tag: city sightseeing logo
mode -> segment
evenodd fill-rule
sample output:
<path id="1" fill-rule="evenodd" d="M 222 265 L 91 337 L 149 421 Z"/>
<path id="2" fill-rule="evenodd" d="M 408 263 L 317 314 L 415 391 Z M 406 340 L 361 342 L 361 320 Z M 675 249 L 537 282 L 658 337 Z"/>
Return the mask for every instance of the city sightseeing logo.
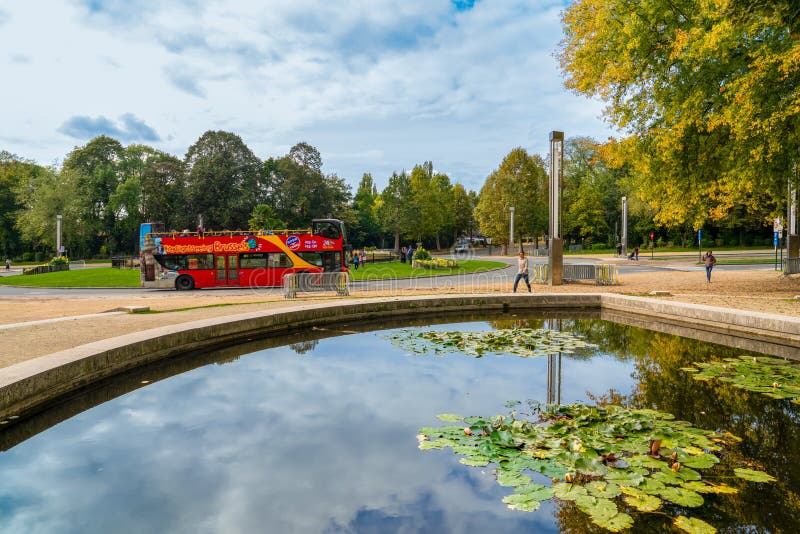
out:
<path id="1" fill-rule="evenodd" d="M 255 237 L 251 237 L 245 241 L 249 249 L 254 250 L 258 248 L 258 243 Z"/>
<path id="2" fill-rule="evenodd" d="M 299 237 L 295 235 L 289 235 L 286 240 L 286 244 L 289 249 L 293 251 L 298 250 L 301 246 L 301 242 Z"/>

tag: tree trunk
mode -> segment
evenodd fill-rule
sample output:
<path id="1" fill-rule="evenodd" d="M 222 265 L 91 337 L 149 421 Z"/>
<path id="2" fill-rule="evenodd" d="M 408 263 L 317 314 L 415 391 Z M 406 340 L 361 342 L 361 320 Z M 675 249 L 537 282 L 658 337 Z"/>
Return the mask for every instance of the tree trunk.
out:
<path id="1" fill-rule="evenodd" d="M 400 251 L 400 233 L 399 229 L 395 231 L 394 248 L 395 251 L 398 252 Z"/>
<path id="2" fill-rule="evenodd" d="M 440 239 L 438 232 L 437 231 L 436 238 L 436 247 L 437 251 L 441 250 Z"/>
<path id="3" fill-rule="evenodd" d="M 503 243 L 501 246 L 501 254 L 502 256 L 506 256 L 508 253 L 508 247 L 507 243 Z"/>

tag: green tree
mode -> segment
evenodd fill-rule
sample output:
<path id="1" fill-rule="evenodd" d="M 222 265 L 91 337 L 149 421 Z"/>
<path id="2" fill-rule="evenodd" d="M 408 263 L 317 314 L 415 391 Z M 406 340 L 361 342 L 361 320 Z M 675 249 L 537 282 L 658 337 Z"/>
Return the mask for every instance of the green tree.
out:
<path id="1" fill-rule="evenodd" d="M 401 236 L 407 233 L 413 222 L 416 215 L 411 203 L 411 186 L 409 176 L 404 172 L 399 174 L 394 172 L 376 202 L 376 212 L 378 220 L 384 231 L 394 236 L 394 250 L 399 251 Z"/>
<path id="2" fill-rule="evenodd" d="M 6 151 L 0 151 L 0 252 L 1 260 L 21 254 L 24 245 L 15 226 L 18 214 L 24 207 L 19 195 L 21 183 L 31 183 L 34 176 L 44 173 L 45 169 L 32 162 L 26 161 Z"/>
<path id="3" fill-rule="evenodd" d="M 355 214 L 350 206 L 351 198 L 350 188 L 344 180 L 335 175 L 324 176 L 321 170 L 322 160 L 317 150 L 306 143 L 299 143 L 293 147 L 287 155 L 279 159 L 269 158 L 263 165 L 263 180 L 264 202 L 273 206 L 279 218 L 286 221 L 290 227 L 299 227 L 308 226 L 313 218 L 335 217 L 343 220 L 351 226 L 355 221 Z"/>
<path id="4" fill-rule="evenodd" d="M 763 219 L 783 212 L 787 180 L 795 180 L 800 146 L 800 67 L 800 44 L 796 3 L 789 0 L 748 2 L 743 0 L 712 2 L 700 0 L 648 0 L 632 3 L 625 0 L 577 0 L 563 13 L 565 37 L 559 54 L 568 87 L 607 102 L 606 117 L 632 136 L 621 144 L 635 178 L 635 193 L 655 210 L 656 222 L 667 225 L 691 224 L 696 230 L 709 221 L 723 221 L 733 210 L 743 209 Z M 754 199 L 753 192 L 765 192 L 764 198 Z"/>
<path id="5" fill-rule="evenodd" d="M 254 209 L 250 216 L 249 223 L 249 229 L 254 231 L 263 230 L 267 230 L 282 229 L 286 227 L 285 223 L 276 217 L 274 210 L 270 205 L 264 204 L 259 204 Z"/>
<path id="6" fill-rule="evenodd" d="M 468 192 L 462 184 L 456 184 L 452 187 L 453 225 L 453 239 L 454 243 L 460 236 L 470 235 L 470 238 L 476 225 L 474 215 L 474 211 L 476 203 L 475 196 L 469 194 L 475 192 Z"/>
<path id="7" fill-rule="evenodd" d="M 19 197 L 23 207 L 18 215 L 16 226 L 24 240 L 32 244 L 33 249 L 55 255 L 56 251 L 56 216 L 62 214 L 62 243 L 71 257 L 87 257 L 95 252 L 90 247 L 92 234 L 95 230 L 94 226 L 90 226 L 85 219 L 82 186 L 86 177 L 74 169 L 64 168 L 59 172 L 52 168 L 45 168 L 40 172 L 27 174 L 19 185 Z"/>
<path id="8" fill-rule="evenodd" d="M 501 245 L 503 254 L 508 254 L 510 215 L 509 207 L 515 207 L 515 235 L 521 236 L 524 232 L 534 236 L 545 230 L 548 215 L 547 190 L 547 175 L 542 159 L 537 155 L 530 156 L 523 148 L 514 148 L 504 159 L 498 168 L 490 174 L 481 190 L 479 200 L 475 210 L 475 217 L 482 233 Z"/>
<path id="9" fill-rule="evenodd" d="M 353 228 L 350 231 L 350 239 L 356 246 L 375 245 L 379 244 L 381 235 L 380 226 L 377 220 L 375 209 L 376 202 L 378 195 L 373 178 L 370 173 L 364 173 L 361 179 L 356 193 L 353 200 L 353 209 L 356 215 L 357 221 Z"/>
<path id="10" fill-rule="evenodd" d="M 62 168 L 67 171 L 67 176 L 76 178 L 79 194 L 74 200 L 80 213 L 82 232 L 86 239 L 87 255 L 96 254 L 103 245 L 110 251 L 116 250 L 116 242 L 114 238 L 117 215 L 110 201 L 122 179 L 121 174 L 121 166 L 124 156 L 124 149 L 120 142 L 108 136 L 102 135 L 91 140 L 84 147 L 76 147 L 67 157 Z"/>
<path id="11" fill-rule="evenodd" d="M 262 163 L 237 134 L 221 131 L 206 131 L 188 150 L 184 160 L 187 171 L 187 197 L 189 204 L 196 215 L 202 216 L 204 226 L 219 228 L 242 228 L 247 226 L 249 216 L 258 201 L 262 168 Z"/>

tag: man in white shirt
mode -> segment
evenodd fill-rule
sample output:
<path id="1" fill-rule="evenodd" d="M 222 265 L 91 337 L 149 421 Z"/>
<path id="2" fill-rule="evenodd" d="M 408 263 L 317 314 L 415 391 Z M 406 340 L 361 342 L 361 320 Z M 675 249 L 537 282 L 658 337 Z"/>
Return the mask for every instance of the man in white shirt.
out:
<path id="1" fill-rule="evenodd" d="M 525 253 L 521 251 L 518 258 L 518 272 L 515 278 L 513 288 L 513 292 L 516 292 L 518 284 L 522 278 L 527 286 L 529 294 L 531 291 L 531 286 L 529 282 L 528 269 L 528 261 L 526 257 L 525 258 Z"/>

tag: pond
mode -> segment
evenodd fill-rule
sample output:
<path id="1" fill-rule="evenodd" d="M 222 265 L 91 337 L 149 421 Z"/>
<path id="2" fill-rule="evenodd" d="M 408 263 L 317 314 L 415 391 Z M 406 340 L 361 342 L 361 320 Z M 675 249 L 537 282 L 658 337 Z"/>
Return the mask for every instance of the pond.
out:
<path id="1" fill-rule="evenodd" d="M 732 462 L 775 475 L 776 483 L 727 481 L 739 491 L 732 495 L 704 495 L 704 505 L 689 510 L 670 503 L 656 513 L 632 513 L 635 531 L 670 530 L 674 516 L 687 513 L 725 531 L 800 532 L 800 462 L 799 405 L 716 380 L 696 381 L 686 369 L 696 362 L 738 356 L 762 358 L 754 353 L 591 318 L 508 314 L 454 323 L 368 331 L 373 325 L 345 326 L 282 339 L 283 347 L 260 341 L 202 354 L 194 354 L 137 371 L 64 402 L 39 416 L 10 426 L 1 434 L 0 477 L 0 532 L 78 533 L 133 532 L 588 532 L 603 531 L 569 500 L 549 499 L 536 512 L 511 511 L 503 501 L 515 488 L 500 486 L 492 465 L 468 467 L 452 449 L 420 450 L 419 429 L 447 425 L 437 414 L 492 416 L 509 412 L 509 401 L 608 404 L 663 411 L 702 429 L 728 431 L 742 439 L 715 453 L 723 464 Z M 419 354 L 401 338 L 427 330 L 473 332 L 525 327 L 571 333 L 596 347 L 532 357 L 504 354 L 464 355 L 447 346 L 435 354 Z"/>

